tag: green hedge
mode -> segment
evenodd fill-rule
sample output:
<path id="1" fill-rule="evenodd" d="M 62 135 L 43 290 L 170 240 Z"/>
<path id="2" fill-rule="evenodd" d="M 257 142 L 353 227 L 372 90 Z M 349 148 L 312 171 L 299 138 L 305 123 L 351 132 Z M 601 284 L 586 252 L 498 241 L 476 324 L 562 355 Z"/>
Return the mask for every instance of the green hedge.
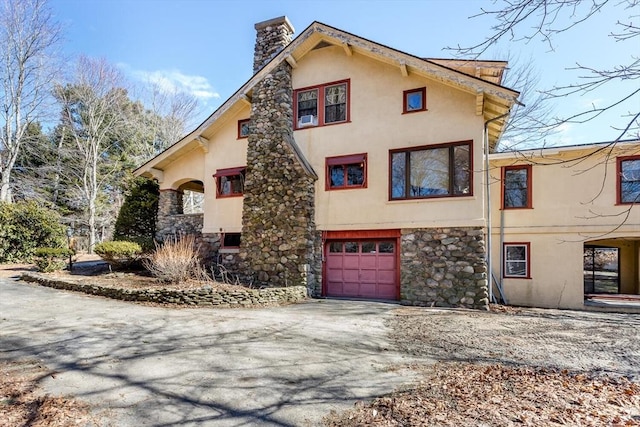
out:
<path id="1" fill-rule="evenodd" d="M 40 206 L 34 202 L 20 202 L 12 204 L 0 202 L 0 262 L 31 262 L 37 248 L 42 247 L 62 248 L 66 246 L 66 240 L 65 227 L 61 224 L 59 213 L 44 207 Z"/>
<path id="2" fill-rule="evenodd" d="M 107 241 L 95 245 L 94 252 L 114 267 L 124 267 L 132 264 L 140 258 L 143 251 L 139 243 L 127 241 Z"/>
<path id="3" fill-rule="evenodd" d="M 45 247 L 36 249 L 34 262 L 39 271 L 47 273 L 64 269 L 66 267 L 68 258 L 73 254 L 73 250 L 66 248 L 53 248 Z"/>

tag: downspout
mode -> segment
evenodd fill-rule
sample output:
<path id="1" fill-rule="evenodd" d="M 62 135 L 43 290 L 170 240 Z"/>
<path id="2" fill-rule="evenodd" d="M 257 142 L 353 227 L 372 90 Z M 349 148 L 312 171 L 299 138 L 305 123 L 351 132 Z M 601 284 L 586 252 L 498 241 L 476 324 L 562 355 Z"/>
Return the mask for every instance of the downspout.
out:
<path id="1" fill-rule="evenodd" d="M 491 209 L 490 177 L 489 166 L 489 144 L 488 125 L 492 122 L 504 118 L 510 114 L 510 110 L 505 114 L 495 117 L 484 122 L 483 142 L 485 158 L 484 159 L 484 166 L 486 189 L 485 195 L 487 226 L 487 231 L 486 246 L 487 244 L 486 256 L 488 283 L 488 290 L 489 304 L 494 300 L 493 291 L 493 281 L 492 258 L 491 254 L 492 250 L 492 232 Z"/>

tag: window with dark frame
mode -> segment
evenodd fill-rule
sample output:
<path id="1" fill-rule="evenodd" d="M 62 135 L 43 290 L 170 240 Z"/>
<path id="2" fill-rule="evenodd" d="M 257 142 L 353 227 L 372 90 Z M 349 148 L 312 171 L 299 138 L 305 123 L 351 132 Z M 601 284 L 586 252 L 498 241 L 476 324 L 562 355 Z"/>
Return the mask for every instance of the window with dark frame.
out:
<path id="1" fill-rule="evenodd" d="M 217 170 L 214 176 L 216 179 L 216 198 L 227 197 L 242 196 L 244 191 L 245 167 L 239 167 L 237 168 L 221 169 Z"/>
<path id="2" fill-rule="evenodd" d="M 505 278 L 530 278 L 530 243 L 503 243 L 503 272 Z"/>
<path id="3" fill-rule="evenodd" d="M 222 244 L 222 248 L 238 248 L 240 247 L 241 239 L 241 233 L 224 233 L 223 235 Z"/>
<path id="4" fill-rule="evenodd" d="M 396 200 L 426 198 L 472 196 L 472 146 L 471 141 L 416 147 L 390 151 L 390 200 Z"/>
<path id="5" fill-rule="evenodd" d="M 629 204 L 640 203 L 640 156 L 625 156 L 617 159 L 617 204 Z"/>
<path id="6" fill-rule="evenodd" d="M 250 119 L 244 119 L 238 121 L 238 139 L 245 138 L 247 138 L 249 134 L 250 130 Z"/>
<path id="7" fill-rule="evenodd" d="M 502 197 L 503 209 L 532 208 L 532 169 L 530 165 L 520 165 L 516 166 L 507 166 L 502 168 Z"/>
<path id="8" fill-rule="evenodd" d="M 421 111 L 426 111 L 426 86 L 421 88 L 407 90 L 403 92 L 403 113 L 409 113 Z"/>
<path id="9" fill-rule="evenodd" d="M 294 129 L 302 129 L 308 127 L 313 127 L 346 122 L 349 120 L 349 80 L 345 80 L 296 90 L 294 92 L 295 106 L 295 116 Z"/>
<path id="10" fill-rule="evenodd" d="M 357 154 L 354 155 L 330 157 L 326 159 L 326 189 L 328 190 L 358 188 L 366 188 L 366 174 L 367 154 Z"/>
<path id="11" fill-rule="evenodd" d="M 584 294 L 616 294 L 620 292 L 620 248 L 589 245 L 585 245 L 583 258 L 584 262 L 583 270 L 584 274 Z"/>

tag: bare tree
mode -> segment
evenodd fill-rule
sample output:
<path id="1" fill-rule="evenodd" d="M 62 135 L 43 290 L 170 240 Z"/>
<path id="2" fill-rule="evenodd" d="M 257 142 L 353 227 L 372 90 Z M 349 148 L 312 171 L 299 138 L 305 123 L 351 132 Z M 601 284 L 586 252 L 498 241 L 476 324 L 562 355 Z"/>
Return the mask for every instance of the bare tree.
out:
<path id="1" fill-rule="evenodd" d="M 128 101 L 127 93 L 122 87 L 123 81 L 120 72 L 104 60 L 97 60 L 81 57 L 78 62 L 76 74 L 73 84 L 57 87 L 54 93 L 62 108 L 61 122 L 64 128 L 64 134 L 69 142 L 69 152 L 65 160 L 66 173 L 71 175 L 73 182 L 86 210 L 86 223 L 89 234 L 89 251 L 95 246 L 99 222 L 97 217 L 99 199 L 108 194 L 105 187 L 113 177 L 113 173 L 119 170 L 116 159 L 122 142 L 119 134 L 125 123 L 123 107 Z"/>
<path id="2" fill-rule="evenodd" d="M 53 19 L 45 0 L 0 0 L 0 125 L 2 129 L 0 136 L 0 201 L 11 201 L 11 173 L 20 150 L 26 140 L 25 136 L 28 125 L 39 120 L 43 111 L 43 105 L 48 98 L 51 85 L 56 69 L 53 59 L 61 36 L 61 28 Z"/>
<path id="3" fill-rule="evenodd" d="M 638 18 L 637 12 L 640 0 L 496 0 L 492 8 L 483 8 L 477 16 L 489 16 L 495 18 L 496 24 L 491 27 L 491 32 L 484 41 L 469 47 L 458 47 L 453 50 L 464 56 L 478 56 L 504 38 L 517 42 L 528 42 L 534 40 L 543 40 L 553 51 L 553 40 L 558 34 L 570 31 L 575 27 L 582 25 L 595 15 L 607 8 L 617 8 L 620 18 L 617 23 L 617 28 L 608 35 L 618 42 L 637 42 L 640 34 L 640 26 L 633 24 L 633 18 Z M 575 83 L 554 87 L 544 92 L 548 98 L 559 98 L 571 95 L 584 95 L 604 86 L 629 84 L 629 89 L 622 96 L 603 106 L 594 106 L 583 111 L 578 111 L 567 117 L 557 117 L 548 124 L 553 128 L 566 123 L 584 123 L 610 110 L 620 111 L 620 116 L 624 118 L 624 126 L 614 128 L 616 135 L 613 142 L 630 137 L 638 139 L 640 127 L 640 86 L 636 83 L 640 76 L 640 60 L 637 49 L 632 46 L 629 50 L 629 63 L 617 65 L 610 69 L 603 69 L 596 66 L 577 64 L 571 69 L 581 74 Z"/>

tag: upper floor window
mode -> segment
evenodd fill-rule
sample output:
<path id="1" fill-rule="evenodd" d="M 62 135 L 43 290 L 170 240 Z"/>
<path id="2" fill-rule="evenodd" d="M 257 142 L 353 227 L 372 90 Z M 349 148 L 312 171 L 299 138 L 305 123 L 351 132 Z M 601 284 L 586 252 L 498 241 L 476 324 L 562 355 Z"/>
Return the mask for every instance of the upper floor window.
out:
<path id="1" fill-rule="evenodd" d="M 504 243 L 503 250 L 504 262 L 503 269 L 505 278 L 530 278 L 530 242 L 524 243 Z"/>
<path id="2" fill-rule="evenodd" d="M 407 90 L 403 92 L 403 113 L 407 113 L 421 111 L 426 111 L 426 87 L 416 88 L 418 89 Z"/>
<path id="3" fill-rule="evenodd" d="M 337 82 L 301 89 L 294 91 L 294 98 L 295 118 L 294 129 L 316 126 L 321 126 L 329 124 L 347 122 L 349 119 L 349 80 Z"/>
<path id="4" fill-rule="evenodd" d="M 248 137 L 250 130 L 249 125 L 250 127 L 250 119 L 244 119 L 238 121 L 238 139 L 244 138 Z"/>
<path id="5" fill-rule="evenodd" d="M 216 179 L 216 197 L 225 197 L 242 196 L 244 191 L 245 167 L 236 167 L 238 168 L 218 169 L 214 176 Z"/>
<path id="6" fill-rule="evenodd" d="M 454 143 L 417 147 L 390 151 L 390 200 L 441 197 L 451 197 L 472 195 L 472 147 L 471 142 L 459 142 Z"/>
<path id="7" fill-rule="evenodd" d="M 357 188 L 362 188 L 366 187 L 366 172 L 367 154 L 358 154 L 356 155 L 330 157 L 326 159 L 326 190 Z"/>
<path id="8" fill-rule="evenodd" d="M 508 166 L 502 168 L 502 177 L 503 191 L 502 193 L 503 209 L 528 208 L 532 208 L 532 190 L 531 175 L 532 169 L 530 165 L 520 165 L 518 166 Z"/>
<path id="9" fill-rule="evenodd" d="M 640 156 L 629 156 L 625 157 L 621 157 L 617 159 L 617 202 L 620 204 L 627 204 L 640 203 Z"/>

